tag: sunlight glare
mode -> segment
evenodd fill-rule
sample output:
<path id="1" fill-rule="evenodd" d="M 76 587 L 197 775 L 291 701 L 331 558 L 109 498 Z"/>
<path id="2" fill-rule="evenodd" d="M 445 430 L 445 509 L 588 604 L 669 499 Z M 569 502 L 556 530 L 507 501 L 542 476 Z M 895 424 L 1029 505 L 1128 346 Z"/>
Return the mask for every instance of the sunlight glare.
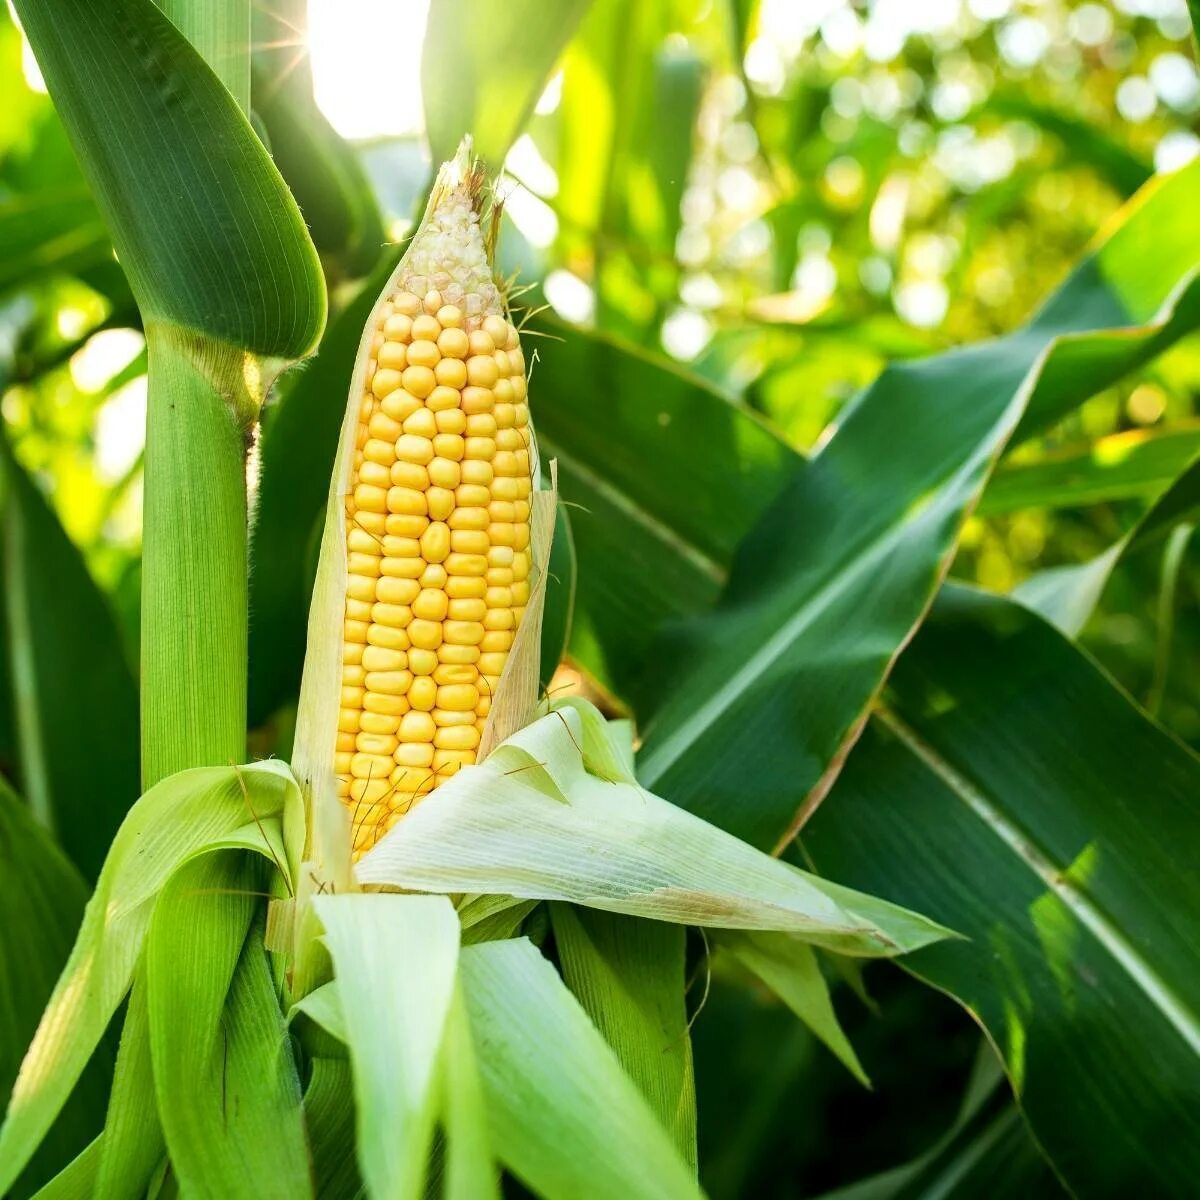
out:
<path id="1" fill-rule="evenodd" d="M 421 54 L 429 0 L 310 0 L 308 33 L 316 101 L 328 120 L 343 137 L 357 139 L 418 134 L 424 129 L 420 77 Z"/>

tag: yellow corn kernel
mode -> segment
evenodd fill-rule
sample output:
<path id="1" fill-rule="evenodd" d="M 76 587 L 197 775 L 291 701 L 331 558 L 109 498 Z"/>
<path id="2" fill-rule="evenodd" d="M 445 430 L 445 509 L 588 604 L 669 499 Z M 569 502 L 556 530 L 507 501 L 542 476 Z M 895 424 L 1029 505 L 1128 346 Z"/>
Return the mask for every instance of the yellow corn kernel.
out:
<path id="1" fill-rule="evenodd" d="M 395 715 L 364 711 L 360 717 L 360 731 L 369 733 L 387 735 L 396 734 L 400 717 Z"/>
<path id="2" fill-rule="evenodd" d="M 379 368 L 386 368 L 401 371 L 408 365 L 407 347 L 403 343 L 388 341 L 381 346 L 377 353 L 377 361 Z"/>
<path id="3" fill-rule="evenodd" d="M 446 664 L 464 665 L 476 663 L 480 657 L 480 652 L 477 646 L 459 645 L 443 643 L 437 651 L 439 662 Z"/>
<path id="4" fill-rule="evenodd" d="M 383 324 L 383 334 L 389 340 L 403 343 L 411 340 L 412 318 L 399 312 L 388 317 Z"/>
<path id="5" fill-rule="evenodd" d="M 478 747 L 480 740 L 480 733 L 473 725 L 468 726 L 453 726 L 437 729 L 434 739 L 434 746 L 440 749 L 461 750 L 473 750 Z"/>
<path id="6" fill-rule="evenodd" d="M 465 684 L 474 684 L 478 676 L 476 668 L 470 665 L 448 664 L 439 664 L 433 672 L 433 680 L 440 686 L 445 686 Z"/>
<path id="7" fill-rule="evenodd" d="M 407 631 L 412 645 L 420 649 L 435 650 L 442 644 L 442 624 L 433 621 L 414 619 Z"/>
<path id="8" fill-rule="evenodd" d="M 409 514 L 388 514 L 385 521 L 384 532 L 389 535 L 403 537 L 418 538 L 428 524 L 428 519 L 425 515 Z"/>
<path id="9" fill-rule="evenodd" d="M 436 727 L 432 717 L 427 711 L 419 711 L 415 709 L 406 713 L 400 722 L 399 733 L 400 741 L 405 743 L 416 742 L 432 743 L 436 731 Z"/>
<path id="10" fill-rule="evenodd" d="M 393 758 L 398 766 L 413 768 L 423 767 L 428 768 L 432 766 L 435 750 L 431 742 L 423 741 L 410 741 L 398 744 L 393 754 Z"/>
<path id="11" fill-rule="evenodd" d="M 425 493 L 431 521 L 444 522 L 454 509 L 454 494 L 451 489 L 434 486 Z"/>
<path id="12" fill-rule="evenodd" d="M 437 686 L 430 676 L 421 676 L 413 679 L 408 692 L 408 700 L 413 709 L 426 712 L 432 709 L 436 703 Z"/>
<path id="13" fill-rule="evenodd" d="M 446 618 L 448 607 L 448 599 L 444 590 L 438 589 L 423 589 L 413 603 L 412 608 L 415 616 L 429 621 L 441 621 Z"/>
<path id="14" fill-rule="evenodd" d="M 467 418 L 459 407 L 448 408 L 435 412 L 435 419 L 439 433 L 448 434 L 460 435 L 465 431 Z"/>
<path id="15" fill-rule="evenodd" d="M 436 378 L 430 366 L 412 365 L 403 370 L 402 383 L 406 391 L 419 399 L 423 400 L 430 395 L 436 385 Z"/>
<path id="16" fill-rule="evenodd" d="M 422 406 L 420 398 L 401 388 L 390 393 L 381 401 L 381 408 L 384 413 L 395 422 L 401 423 Z"/>
<path id="17" fill-rule="evenodd" d="M 473 711 L 479 700 L 479 693 L 476 687 L 471 684 L 463 684 L 439 685 L 436 694 L 437 708 L 455 711 Z"/>
<path id="18" fill-rule="evenodd" d="M 486 555 L 490 547 L 490 543 L 487 532 L 480 530 L 465 529 L 451 531 L 451 550 L 460 553 L 477 555 L 482 554 Z"/>

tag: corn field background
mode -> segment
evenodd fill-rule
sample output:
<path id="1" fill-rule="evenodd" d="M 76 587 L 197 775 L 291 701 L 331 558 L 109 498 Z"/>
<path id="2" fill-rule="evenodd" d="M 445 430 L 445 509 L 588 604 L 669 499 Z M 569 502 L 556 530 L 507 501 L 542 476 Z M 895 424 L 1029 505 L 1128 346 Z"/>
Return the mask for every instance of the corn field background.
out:
<path id="1" fill-rule="evenodd" d="M 1200 499 L 1200 78 L 1192 12 L 1183 0 L 507 0 L 10 0 L 0 22 L 0 1102 L 0 1194 L 19 1196 L 683 1196 L 881 1199 L 1194 1196 L 1200 1165 L 1200 571 L 1194 535 Z M 432 816 L 364 879 L 428 896 L 356 891 L 348 858 L 306 896 L 323 820 L 312 784 L 315 656 L 308 614 L 322 612 L 327 500 L 362 333 L 464 136 L 488 173 L 499 222 L 495 267 L 520 332 L 544 486 L 558 489 L 540 635 L 540 717 L 470 772 L 504 795 L 504 765 L 530 754 L 593 823 L 502 832 L 477 886 L 451 886 L 438 855 L 484 827 L 464 783 L 462 825 Z M 170 842 L 171 870 L 146 866 Z M 840 927 L 825 902 L 862 920 Z"/>

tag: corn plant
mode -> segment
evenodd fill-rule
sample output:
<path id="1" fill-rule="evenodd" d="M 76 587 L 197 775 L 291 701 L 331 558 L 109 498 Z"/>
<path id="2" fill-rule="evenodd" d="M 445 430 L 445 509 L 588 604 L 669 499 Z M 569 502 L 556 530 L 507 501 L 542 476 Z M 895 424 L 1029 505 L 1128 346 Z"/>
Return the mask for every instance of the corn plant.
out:
<path id="1" fill-rule="evenodd" d="M 0 1193 L 69 1196 L 489 1197 L 692 1197 L 723 1186 L 705 1161 L 692 1038 L 713 969 L 772 997 L 860 1085 L 869 1076 L 834 1007 L 832 980 L 862 992 L 861 967 L 884 958 L 962 1003 L 990 1038 L 968 1105 L 938 1152 L 879 1182 L 893 1196 L 961 1151 L 969 1174 L 1010 1143 L 1021 1186 L 1107 1196 L 1149 1179 L 1159 1195 L 1184 1195 L 1194 1157 L 1200 1050 L 1189 960 L 1196 832 L 1184 809 L 1200 761 L 1109 681 L 1074 641 L 1124 557 L 1166 535 L 1177 571 L 1199 492 L 1192 459 L 1099 558 L 1032 576 L 1015 598 L 945 580 L 966 521 L 1004 489 L 998 459 L 1195 330 L 1200 313 L 1197 164 L 1145 184 L 1031 320 L 1003 337 L 892 365 L 845 407 L 822 448 L 806 457 L 750 409 L 660 358 L 533 310 L 504 268 L 504 161 L 565 48 L 606 28 L 604 6 L 514 4 L 464 25 L 453 3 L 433 3 L 422 70 L 435 170 L 410 237 L 387 245 L 359 168 L 292 79 L 257 92 L 274 45 L 244 0 L 14 0 L 145 334 L 148 387 L 141 570 L 140 787 L 131 721 L 80 735 L 90 754 L 66 784 L 47 725 L 56 696 L 44 624 L 63 602 L 38 582 L 37 547 L 70 563 L 70 544 L 13 453 L 3 447 L 7 615 L 26 807 L 5 792 L 0 816 L 22 899 L 36 913 L 10 957 L 38 965 L 14 1008 L 26 1025 L 0 1137 Z M 295 729 L 256 756 L 246 737 L 292 705 Z M 552 686 L 563 655 L 590 679 L 589 698 Z M 97 659 L 98 699 L 122 693 L 120 662 Z M 1144 902 L 1147 876 L 1175 898 L 1176 913 Z M 94 789 L 102 843 L 78 831 Z M 671 61 L 669 77 L 694 92 L 690 64 Z M 324 191 L 355 197 L 330 222 Z M 647 215 L 632 222 L 648 247 L 661 234 Z"/>

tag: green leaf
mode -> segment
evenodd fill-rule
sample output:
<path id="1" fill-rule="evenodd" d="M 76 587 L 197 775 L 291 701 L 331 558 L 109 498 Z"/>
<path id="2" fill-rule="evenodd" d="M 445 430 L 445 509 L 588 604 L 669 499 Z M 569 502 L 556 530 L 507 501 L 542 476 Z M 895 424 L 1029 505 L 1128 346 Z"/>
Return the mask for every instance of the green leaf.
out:
<path id="1" fill-rule="evenodd" d="M 976 512 L 987 517 L 1032 508 L 1061 509 L 1134 498 L 1157 498 L 1200 453 L 1200 429 L 1169 427 L 1161 432 L 1135 430 L 1107 436 L 1084 448 L 1064 451 L 1030 462 L 1002 466 L 991 479 Z"/>
<path id="2" fill-rule="evenodd" d="M 1069 636 L 1078 636 L 1095 610 L 1114 571 L 1127 554 L 1147 544 L 1181 522 L 1192 519 L 1200 503 L 1200 459 L 1194 457 L 1190 464 L 1123 537 L 1094 558 L 1081 563 L 1045 569 L 1022 581 L 1014 591 L 1014 597 L 1036 611 Z"/>
<path id="3" fill-rule="evenodd" d="M 0 202 L 0 246 L 6 247 L 4 258 L 0 265 L 0 293 L 51 273 L 78 271 L 104 261 L 111 253 L 111 242 L 93 201 L 82 182 L 72 182 L 22 194 L 7 196 Z"/>
<path id="4" fill-rule="evenodd" d="M 1034 1134 L 1072 1190 L 1081 1195 L 1187 1194 L 1200 1164 L 1200 992 L 1190 915 L 1200 909 L 1199 843 L 1192 799 L 1200 788 L 1200 760 L 1150 721 L 1077 649 L 1039 618 L 1004 598 L 948 587 L 895 673 L 887 714 L 873 722 L 803 843 L 821 870 L 928 912 L 967 934 L 969 939 L 930 948 L 905 961 L 908 968 L 968 1006 L 997 1046 Z"/>
<path id="5" fill-rule="evenodd" d="M 118 630 L 107 603 L 49 505 L 14 458 L 6 439 L 0 439 L 0 488 L 3 492 L 4 601 L 7 612 L 8 659 L 11 666 L 19 744 L 19 772 L 29 805 L 40 822 L 50 829 L 87 880 L 94 882 L 119 823 L 138 795 L 138 695 Z"/>
<path id="6" fill-rule="evenodd" d="M 558 955 L 564 980 L 673 1139 L 680 1155 L 694 1170 L 696 1162 L 696 1105 L 690 1038 L 685 1001 L 685 930 L 681 927 L 553 903 L 550 908 Z"/>
<path id="7" fill-rule="evenodd" d="M 421 78 L 427 136 L 435 165 L 452 159 L 463 136 L 472 135 L 475 151 L 493 170 L 498 169 L 537 103 L 555 63 L 588 6 L 589 0 L 562 0 L 550 8 L 536 0 L 508 0 L 503 5 L 491 4 L 465 20 L 463 10 L 451 0 L 432 0 L 422 53 Z"/>
<path id="8" fill-rule="evenodd" d="M 103 1138 L 98 1137 L 94 1140 L 43 1187 L 34 1194 L 33 1200 L 94 1200 L 96 1195 L 95 1182 L 99 1166 Z"/>
<path id="9" fill-rule="evenodd" d="M 811 946 L 786 935 L 739 931 L 722 931 L 714 935 L 716 946 L 727 950 L 743 966 L 774 992 L 842 1062 L 860 1082 L 869 1087 L 870 1082 L 836 1016 L 828 986 L 815 953 Z"/>
<path id="10" fill-rule="evenodd" d="M 335 968 L 337 993 L 353 1070 L 358 1117 L 357 1147 L 361 1173 L 371 1197 L 403 1199 L 422 1195 L 437 1109 L 436 1069 L 454 986 L 459 950 L 459 924 L 451 904 L 443 898 L 368 894 L 317 897 L 314 902 Z"/>
<path id="11" fill-rule="evenodd" d="M 184 1193 L 208 1196 L 275 1195 L 301 1198 L 313 1195 L 302 1116 L 300 1087 L 289 1039 L 255 917 L 264 874 L 259 863 L 244 853 L 207 854 L 179 869 L 161 893 L 146 940 L 146 970 L 150 1044 L 158 1105 L 173 1171 Z"/>
<path id="12" fill-rule="evenodd" d="M 149 1015 L 143 959 L 134 980 L 125 1016 L 96 1172 L 95 1195 L 99 1200 L 120 1197 L 139 1197 L 144 1195 L 156 1170 L 165 1157 L 166 1147 L 158 1111 L 151 1057 Z"/>
<path id="13" fill-rule="evenodd" d="M 447 1019 L 443 1049 L 442 1073 L 443 1077 L 442 1120 L 446 1139 L 444 1196 L 449 1200 L 499 1200 L 499 1175 L 488 1133 L 488 1111 L 461 986 L 456 987 Z"/>
<path id="14" fill-rule="evenodd" d="M 355 1116 L 353 1077 L 350 1062 L 344 1058 L 317 1056 L 310 1059 L 310 1076 L 304 1095 L 304 1110 L 314 1170 L 315 1194 L 323 1200 L 356 1200 L 364 1193 L 353 1149 Z"/>
<path id="15" fill-rule="evenodd" d="M 585 1196 L 595 1200 L 636 1200 L 643 1197 L 699 1197 L 698 1185 L 636 1087 L 623 1072 L 616 1057 L 550 965 L 526 939 L 464 948 L 461 960 L 461 976 L 472 1035 L 479 1050 L 478 1060 L 491 1130 L 491 1141 L 499 1158 L 524 1184 L 548 1200 Z"/>
<path id="16" fill-rule="evenodd" d="M 1003 90 L 989 95 L 982 107 L 984 112 L 1005 118 L 1024 121 L 1058 138 L 1072 163 L 1084 163 L 1090 166 L 1124 196 L 1131 195 L 1153 176 L 1153 166 L 1108 132 L 1106 126 L 1094 124 L 1066 110 L 1036 101 L 1024 92 Z"/>
<path id="17" fill-rule="evenodd" d="M 59 973 L 67 957 L 86 902 L 87 890 L 77 871 L 9 789 L 0 780 L 0 926 L 5 931 L 0 941 L 0 1103 L 7 1104 L 24 1054 Z M 46 1179 L 81 1150 L 98 1131 L 107 1089 L 108 1052 L 102 1048 L 93 1066 L 85 1074 L 14 1195 L 27 1195 L 32 1185 Z M 0 1174 L 5 1178 L 4 1195 L 35 1147 L 30 1146 L 18 1165 L 9 1164 L 7 1148 L 0 1142 Z"/>
<path id="18" fill-rule="evenodd" d="M 868 708 L 943 577 L 964 520 L 1009 440 L 1031 434 L 1164 348 L 1200 321 L 1200 231 L 1191 216 L 1200 175 L 1200 163 L 1150 185 L 1129 205 L 1116 229 L 1024 330 L 919 362 L 894 364 L 839 417 L 837 432 L 817 457 L 805 466 L 742 544 L 718 611 L 682 625 L 649 652 L 651 661 L 679 665 L 661 673 L 663 699 L 645 728 L 638 773 L 645 785 L 757 845 L 778 849 L 787 843 L 823 798 L 864 725 Z M 1121 327 L 1108 333 L 1082 332 L 1103 323 Z M 745 787 L 749 763 L 755 764 L 753 790 Z"/>
<path id="19" fill-rule="evenodd" d="M 606 685 L 635 700 L 661 666 L 649 655 L 656 628 L 682 610 L 709 607 L 716 600 L 738 540 L 763 513 L 803 461 L 759 419 L 711 386 L 675 367 L 595 333 L 544 322 L 540 327 L 555 336 L 539 344 L 539 360 L 529 398 L 542 459 L 558 461 L 560 494 L 570 514 L 579 578 L 569 651 Z"/>
<path id="20" fill-rule="evenodd" d="M 178 774 L 155 786 L 135 804 L 118 832 L 87 907 L 73 949 L 53 991 L 18 1075 L 0 1137 L 0 1193 L 5 1192 L 46 1134 L 129 989 L 160 890 L 179 867 L 198 854 L 217 848 L 250 849 L 271 859 L 294 880 L 303 839 L 303 803 L 294 780 L 283 764 L 267 762 L 238 768 L 203 768 Z"/>
<path id="21" fill-rule="evenodd" d="M 932 1196 L 955 1200 L 973 1200 L 984 1195 L 990 1200 L 1060 1200 L 1066 1194 L 1037 1147 L 1005 1088 L 997 1086 L 1003 1077 L 989 1046 L 982 1049 L 985 1056 L 969 1081 L 962 1108 L 948 1131 L 934 1146 L 911 1161 L 822 1195 L 819 1200 L 920 1200 Z"/>
<path id="22" fill-rule="evenodd" d="M 182 34 L 151 0 L 114 0 L 101 8 L 86 0 L 63 0 L 51 7 L 29 0 L 16 0 L 16 9 L 132 285 L 146 323 L 167 322 L 264 356 L 293 359 L 313 348 L 324 322 L 325 302 L 319 263 L 294 201 L 236 102 Z"/>
<path id="23" fill-rule="evenodd" d="M 358 862 L 356 877 L 364 884 L 393 884 L 411 890 L 452 893 L 488 892 L 527 898 L 564 900 L 613 912 L 684 924 L 786 930 L 824 947 L 865 956 L 893 955 L 947 935 L 946 931 L 917 916 L 795 870 L 625 780 L 594 775 L 596 762 L 585 762 L 583 703 L 556 709 L 512 737 L 478 766 L 462 769 L 427 798 Z M 604 727 L 603 719 L 593 710 L 593 726 Z"/>

